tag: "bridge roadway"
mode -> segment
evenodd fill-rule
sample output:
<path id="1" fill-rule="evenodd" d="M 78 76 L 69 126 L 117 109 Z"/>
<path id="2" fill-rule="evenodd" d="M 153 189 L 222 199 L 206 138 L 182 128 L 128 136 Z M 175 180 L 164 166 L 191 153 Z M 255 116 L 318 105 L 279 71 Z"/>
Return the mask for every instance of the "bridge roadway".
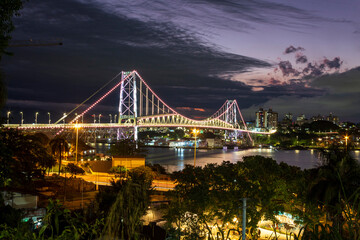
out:
<path id="1" fill-rule="evenodd" d="M 247 130 L 236 128 L 229 124 L 228 126 L 215 126 L 204 124 L 183 124 L 165 123 L 155 124 L 147 123 L 143 123 L 135 126 L 139 128 L 167 127 L 172 128 L 176 127 L 195 128 L 201 128 L 214 129 L 235 131 L 258 134 L 271 134 L 276 131 L 265 132 L 261 132 L 252 130 Z M 75 129 L 76 124 L 4 124 L 4 127 L 12 128 L 16 128 L 20 130 L 48 130 L 55 129 L 53 130 L 59 129 L 57 130 L 66 129 Z M 135 127 L 134 124 L 127 123 L 123 124 L 115 123 L 81 123 L 76 125 L 78 125 L 79 129 L 106 128 L 130 128 Z"/>

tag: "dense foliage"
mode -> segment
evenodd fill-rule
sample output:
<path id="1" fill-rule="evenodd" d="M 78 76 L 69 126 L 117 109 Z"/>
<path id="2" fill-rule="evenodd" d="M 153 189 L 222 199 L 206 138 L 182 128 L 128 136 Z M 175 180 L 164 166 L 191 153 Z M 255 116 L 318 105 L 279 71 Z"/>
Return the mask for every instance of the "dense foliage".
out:
<path id="1" fill-rule="evenodd" d="M 134 156 L 138 155 L 140 151 L 137 147 L 136 144 L 137 144 L 136 142 L 129 139 L 123 139 L 111 145 L 109 152 L 110 155 L 115 156 Z"/>
<path id="2" fill-rule="evenodd" d="M 0 186 L 6 186 L 10 185 L 14 186 L 21 185 L 25 185 L 31 183 L 33 179 L 42 178 L 44 176 L 46 169 L 50 168 L 55 165 L 55 160 L 49 152 L 47 148 L 42 145 L 40 141 L 36 140 L 32 135 L 25 135 L 17 130 L 1 128 L 0 131 Z"/>
<path id="3" fill-rule="evenodd" d="M 234 222 L 241 214 L 242 198 L 248 198 L 248 224 L 251 235 L 256 236 L 256 230 L 258 222 L 264 217 L 271 220 L 276 221 L 274 216 L 284 210 L 296 212 L 294 205 L 297 201 L 292 192 L 297 191 L 303 186 L 299 186 L 296 181 L 302 178 L 302 173 L 300 169 L 283 164 L 278 165 L 275 161 L 270 158 L 266 158 L 259 156 L 245 157 L 243 162 L 232 163 L 224 161 L 221 165 L 209 164 L 203 168 L 187 165 L 183 171 L 176 172 L 173 176 L 177 183 L 173 196 L 172 203 L 169 210 L 168 219 L 169 223 L 180 225 L 185 229 L 180 234 L 186 238 L 203 239 L 208 235 L 214 240 L 218 233 L 224 238 L 229 230 L 228 224 L 232 224 L 237 231 L 241 230 L 241 220 Z"/>
<path id="4" fill-rule="evenodd" d="M 304 239 L 360 239 L 359 218 L 360 203 L 359 199 L 360 183 L 360 169 L 358 161 L 354 160 L 346 148 L 334 147 L 322 152 L 322 163 L 319 167 L 305 171 L 283 163 L 278 164 L 272 159 L 259 156 L 244 157 L 243 161 L 235 163 L 224 162 L 220 165 L 208 164 L 203 168 L 187 165 L 183 171 L 173 173 L 174 180 L 178 183 L 171 195 L 172 199 L 167 216 L 169 232 L 173 238 L 196 239 L 225 239 L 231 231 L 240 233 L 242 224 L 240 217 L 242 213 L 241 207 L 243 198 L 247 198 L 247 235 L 250 240 L 259 238 L 257 230 L 260 220 L 271 220 L 275 225 L 278 221 L 276 215 L 283 212 L 290 213 L 303 227 L 298 235 L 291 235 L 296 238 L 303 235 Z"/>

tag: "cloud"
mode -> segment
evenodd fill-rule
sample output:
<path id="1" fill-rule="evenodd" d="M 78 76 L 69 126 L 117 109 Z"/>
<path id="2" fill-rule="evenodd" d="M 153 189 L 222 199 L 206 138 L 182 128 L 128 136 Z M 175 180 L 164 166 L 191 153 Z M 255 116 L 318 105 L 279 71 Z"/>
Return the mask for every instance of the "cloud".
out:
<path id="1" fill-rule="evenodd" d="M 185 110 L 190 111 L 193 109 L 190 107 L 176 107 L 176 109 L 181 110 Z"/>
<path id="2" fill-rule="evenodd" d="M 293 68 L 291 63 L 289 62 L 291 61 L 280 61 L 278 65 L 278 66 L 281 71 L 283 75 L 283 76 L 287 76 L 292 75 L 296 76 L 300 73 L 298 71 Z"/>
<path id="3" fill-rule="evenodd" d="M 285 95 L 269 99 L 268 101 L 262 104 L 258 104 L 246 109 L 243 109 L 243 113 L 247 115 L 253 114 L 259 107 L 263 107 L 267 108 L 272 107 L 274 111 L 279 112 L 279 118 L 288 112 L 296 114 L 304 113 L 308 118 L 318 114 L 326 115 L 332 112 L 336 115 L 340 116 L 340 121 L 358 121 L 358 117 L 360 114 L 360 109 L 356 107 L 360 105 L 360 80 L 360 67 L 341 73 L 336 73 L 324 75 L 316 79 L 311 83 L 311 87 L 326 89 L 321 95 L 317 94 L 316 95 L 300 96 L 298 94 L 290 95 Z"/>
<path id="4" fill-rule="evenodd" d="M 336 57 L 332 60 L 330 60 L 326 58 L 324 60 L 324 64 L 330 69 L 339 69 L 343 62 L 343 61 L 340 60 L 340 57 Z"/>
<path id="5" fill-rule="evenodd" d="M 284 54 L 287 54 L 299 51 L 304 51 L 305 49 L 301 47 L 299 47 L 295 48 L 295 47 L 291 45 L 291 47 L 290 45 L 287 49 L 286 47 Z"/>
<path id="6" fill-rule="evenodd" d="M 295 58 L 296 56 L 296 63 L 306 63 L 308 60 L 306 56 L 301 54 L 296 54 Z"/>
<path id="7" fill-rule="evenodd" d="M 193 32 L 204 37 L 211 34 L 215 34 L 220 29 L 240 31 L 247 31 L 255 28 L 257 23 L 266 24 L 272 24 L 278 26 L 287 27 L 292 29 L 313 26 L 315 20 L 320 21 L 324 20 L 308 12 L 298 8 L 284 4 L 276 3 L 263 0 L 242 2 L 234 0 L 222 1 L 211 0 L 189 1 L 175 0 L 141 1 L 128 0 L 124 1 L 108 0 L 78 0 L 78 2 L 100 9 L 105 12 L 117 16 L 123 16 L 129 19 L 144 22 L 170 23 L 176 26 L 180 26 L 188 31 Z M 232 24 L 227 24 L 232 21 Z"/>
<path id="8" fill-rule="evenodd" d="M 308 78 L 312 78 L 317 77 L 323 74 L 323 72 L 324 66 L 322 65 L 319 66 L 318 64 L 307 63 L 309 64 L 303 69 L 302 73 L 304 77 Z"/>
<path id="9" fill-rule="evenodd" d="M 263 91 L 264 89 L 264 87 L 252 87 L 251 90 L 255 92 L 259 91 Z"/>

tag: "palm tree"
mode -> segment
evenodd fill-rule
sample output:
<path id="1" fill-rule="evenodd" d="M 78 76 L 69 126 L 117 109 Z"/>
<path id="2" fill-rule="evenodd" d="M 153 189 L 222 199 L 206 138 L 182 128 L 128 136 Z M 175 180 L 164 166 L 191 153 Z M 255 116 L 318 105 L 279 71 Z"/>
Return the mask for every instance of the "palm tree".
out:
<path id="1" fill-rule="evenodd" d="M 332 146 L 331 148 L 322 152 L 322 165 L 310 172 L 312 176 L 309 185 L 309 190 L 307 196 L 307 198 L 310 203 L 314 203 L 318 206 L 322 207 L 329 218 L 340 227 L 342 221 L 341 214 L 338 214 L 337 209 L 341 209 L 345 199 L 351 195 L 360 185 L 359 179 L 360 175 L 360 165 L 351 155 L 349 149 Z"/>
<path id="2" fill-rule="evenodd" d="M 60 174 L 62 157 L 62 152 L 68 152 L 69 150 L 68 142 L 67 142 L 65 138 L 58 136 L 56 137 L 50 141 L 51 150 L 52 154 L 60 156 L 59 157 L 59 176 Z"/>

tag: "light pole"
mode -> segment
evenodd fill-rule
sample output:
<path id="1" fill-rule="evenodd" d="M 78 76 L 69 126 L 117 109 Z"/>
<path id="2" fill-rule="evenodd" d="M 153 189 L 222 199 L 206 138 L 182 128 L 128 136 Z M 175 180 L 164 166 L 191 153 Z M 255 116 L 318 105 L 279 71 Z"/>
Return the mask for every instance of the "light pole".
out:
<path id="1" fill-rule="evenodd" d="M 51 115 L 49 111 L 48 114 L 48 119 L 49 117 L 48 123 L 51 124 Z"/>
<path id="2" fill-rule="evenodd" d="M 102 114 L 99 114 L 99 125 L 101 122 L 101 118 Z"/>
<path id="3" fill-rule="evenodd" d="M 65 120 L 67 116 L 66 113 L 67 112 L 63 113 L 63 124 L 65 124 Z"/>
<path id="4" fill-rule="evenodd" d="M 23 112 L 20 112 L 21 118 L 21 125 L 22 125 L 24 121 L 23 116 Z"/>
<path id="5" fill-rule="evenodd" d="M 76 165 L 78 162 L 78 131 L 80 127 L 81 126 L 77 123 L 75 124 L 76 132 L 76 149 L 75 153 L 76 155 L 75 154 Z"/>
<path id="6" fill-rule="evenodd" d="M 9 110 L 7 113 L 7 124 L 11 123 L 10 122 L 10 116 L 11 112 Z"/>
<path id="7" fill-rule="evenodd" d="M 200 131 L 195 128 L 192 133 L 193 133 L 195 137 L 195 141 L 194 156 L 194 168 L 196 165 L 196 150 L 197 144 L 196 143 L 197 135 Z"/>
<path id="8" fill-rule="evenodd" d="M 247 208 L 246 203 L 247 198 L 243 198 L 242 201 L 243 199 L 243 209 L 242 214 L 243 212 L 242 217 L 242 240 L 246 240 L 246 206 Z"/>
<path id="9" fill-rule="evenodd" d="M 37 124 L 37 120 L 39 113 L 37 111 L 35 114 L 35 124 Z"/>
<path id="10" fill-rule="evenodd" d="M 112 114 L 109 114 L 110 123 L 112 123 Z"/>
<path id="11" fill-rule="evenodd" d="M 117 115 L 116 113 L 114 116 L 114 123 L 116 123 Z"/>
<path id="12" fill-rule="evenodd" d="M 347 148 L 349 136 L 346 135 L 345 137 L 346 149 L 347 151 Z"/>

